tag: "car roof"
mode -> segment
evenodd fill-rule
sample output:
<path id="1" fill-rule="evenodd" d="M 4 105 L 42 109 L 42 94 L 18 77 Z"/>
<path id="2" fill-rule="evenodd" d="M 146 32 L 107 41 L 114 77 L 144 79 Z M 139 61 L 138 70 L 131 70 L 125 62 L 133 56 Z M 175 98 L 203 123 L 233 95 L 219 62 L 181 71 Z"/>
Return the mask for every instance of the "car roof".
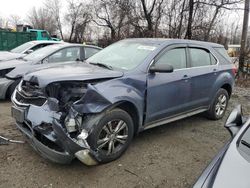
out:
<path id="1" fill-rule="evenodd" d="M 35 40 L 31 41 L 28 41 L 35 44 L 51 44 L 49 43 L 53 44 L 57 44 L 66 43 L 64 41 L 60 41 L 46 40 Z"/>
<path id="2" fill-rule="evenodd" d="M 149 43 L 157 45 L 168 44 L 174 43 L 176 44 L 180 43 L 191 44 L 204 46 L 208 47 L 223 47 L 225 46 L 216 43 L 200 41 L 196 40 L 179 39 L 163 38 L 130 38 L 126 39 L 123 40 L 133 41 L 136 41 L 145 43 Z"/>
<path id="3" fill-rule="evenodd" d="M 71 43 L 63 42 L 65 43 L 60 42 L 62 43 L 57 44 L 57 46 L 66 47 L 75 46 L 90 47 L 96 48 L 99 49 L 103 49 L 100 47 L 92 45 L 88 45 L 75 43 Z"/>

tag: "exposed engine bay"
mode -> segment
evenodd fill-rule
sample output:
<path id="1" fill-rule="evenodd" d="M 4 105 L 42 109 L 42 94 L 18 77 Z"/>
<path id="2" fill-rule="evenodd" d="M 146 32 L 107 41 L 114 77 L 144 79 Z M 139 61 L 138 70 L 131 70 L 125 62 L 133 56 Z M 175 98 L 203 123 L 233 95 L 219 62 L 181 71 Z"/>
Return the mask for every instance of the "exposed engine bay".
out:
<path id="1" fill-rule="evenodd" d="M 82 82 L 62 82 L 52 83 L 44 88 L 39 88 L 38 83 L 23 81 L 19 84 L 18 88 L 13 97 L 16 104 L 29 105 L 27 115 L 28 122 L 24 122 L 31 125 L 27 125 L 31 132 L 39 141 L 57 151 L 62 152 L 70 152 L 75 153 L 81 150 L 78 159 L 88 165 L 96 164 L 96 161 L 94 160 L 85 153 L 87 152 L 82 150 L 90 148 L 86 140 L 89 134 L 90 130 L 84 128 L 84 119 L 88 117 L 89 114 L 81 114 L 73 108 L 73 104 L 84 97 L 88 89 L 88 85 L 93 85 L 99 81 Z M 59 134 L 66 139 L 67 138 L 71 144 L 65 148 L 62 143 L 56 141 L 58 135 L 55 135 L 55 129 L 60 129 Z M 86 163 L 86 159 L 82 159 L 80 154 L 84 154 L 88 158 Z M 67 151 L 68 148 L 74 148 L 72 151 Z M 72 147 L 72 143 L 76 146 Z"/>

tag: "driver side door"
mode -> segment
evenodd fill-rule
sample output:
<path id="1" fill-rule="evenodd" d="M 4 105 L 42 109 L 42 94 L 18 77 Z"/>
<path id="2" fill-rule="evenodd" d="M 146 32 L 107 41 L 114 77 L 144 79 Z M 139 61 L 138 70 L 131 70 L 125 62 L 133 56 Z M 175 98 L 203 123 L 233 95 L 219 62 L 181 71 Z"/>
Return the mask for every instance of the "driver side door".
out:
<path id="1" fill-rule="evenodd" d="M 188 66 L 187 55 L 187 45 L 183 44 L 184 45 L 175 45 L 168 47 L 155 58 L 154 64 L 168 64 L 173 66 L 174 70 L 172 73 L 148 73 L 147 82 L 147 94 L 146 105 L 147 103 L 146 112 L 146 124 L 160 120 L 180 114 L 188 110 L 189 106 L 189 101 L 191 94 L 191 87 L 190 78 L 187 71 Z"/>

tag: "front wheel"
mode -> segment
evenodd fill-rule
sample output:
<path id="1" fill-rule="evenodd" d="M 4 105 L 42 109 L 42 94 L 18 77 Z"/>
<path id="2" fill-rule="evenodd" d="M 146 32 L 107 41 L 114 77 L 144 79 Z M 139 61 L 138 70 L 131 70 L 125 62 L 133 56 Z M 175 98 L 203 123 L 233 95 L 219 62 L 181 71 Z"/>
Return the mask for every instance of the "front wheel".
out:
<path id="1" fill-rule="evenodd" d="M 221 88 L 217 91 L 217 92 L 213 102 L 210 107 L 210 108 L 207 112 L 208 119 L 209 118 L 213 120 L 216 120 L 221 119 L 224 115 L 227 108 L 228 103 L 229 99 L 229 97 L 228 93 L 225 89 Z"/>
<path id="2" fill-rule="evenodd" d="M 117 108 L 106 112 L 101 118 L 94 126 L 94 128 L 90 135 L 89 134 L 88 140 L 90 147 L 98 153 L 98 160 L 102 163 L 106 163 L 115 160 L 121 156 L 125 152 L 132 140 L 134 133 L 134 125 L 131 116 L 125 111 Z"/>

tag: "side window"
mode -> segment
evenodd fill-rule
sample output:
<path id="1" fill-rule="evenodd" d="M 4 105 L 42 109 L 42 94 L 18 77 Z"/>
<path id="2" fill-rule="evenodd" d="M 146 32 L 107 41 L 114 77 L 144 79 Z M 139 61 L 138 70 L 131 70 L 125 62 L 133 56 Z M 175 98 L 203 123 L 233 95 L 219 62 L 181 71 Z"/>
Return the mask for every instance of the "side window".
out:
<path id="1" fill-rule="evenodd" d="M 74 61 L 78 59 L 80 59 L 80 48 L 78 47 L 74 47 L 70 48 L 67 48 L 60 50 L 57 52 L 48 57 L 48 62 L 50 63 L 63 62 L 70 61 Z"/>
<path id="2" fill-rule="evenodd" d="M 45 31 L 44 30 L 41 34 L 43 38 L 49 38 L 48 33 Z"/>
<path id="3" fill-rule="evenodd" d="M 101 50 L 98 49 L 89 47 L 84 47 L 85 51 L 85 59 L 87 59 Z"/>
<path id="4" fill-rule="evenodd" d="M 31 50 L 33 50 L 34 51 L 44 47 L 48 45 L 51 45 L 53 43 L 49 44 L 39 44 L 31 48 Z"/>
<path id="5" fill-rule="evenodd" d="M 163 54 L 157 61 L 156 64 L 167 64 L 171 65 L 176 69 L 186 68 L 187 67 L 186 58 L 186 52 L 185 48 L 175 48 L 177 49 L 172 49 Z"/>
<path id="6" fill-rule="evenodd" d="M 212 65 L 216 65 L 217 63 L 217 61 L 215 57 L 211 54 L 210 53 L 211 63 Z"/>
<path id="7" fill-rule="evenodd" d="M 211 65 L 211 59 L 210 59 L 211 57 L 209 52 L 203 49 L 197 48 L 189 48 L 190 52 L 191 60 L 191 66 L 193 67 L 206 66 Z"/>

